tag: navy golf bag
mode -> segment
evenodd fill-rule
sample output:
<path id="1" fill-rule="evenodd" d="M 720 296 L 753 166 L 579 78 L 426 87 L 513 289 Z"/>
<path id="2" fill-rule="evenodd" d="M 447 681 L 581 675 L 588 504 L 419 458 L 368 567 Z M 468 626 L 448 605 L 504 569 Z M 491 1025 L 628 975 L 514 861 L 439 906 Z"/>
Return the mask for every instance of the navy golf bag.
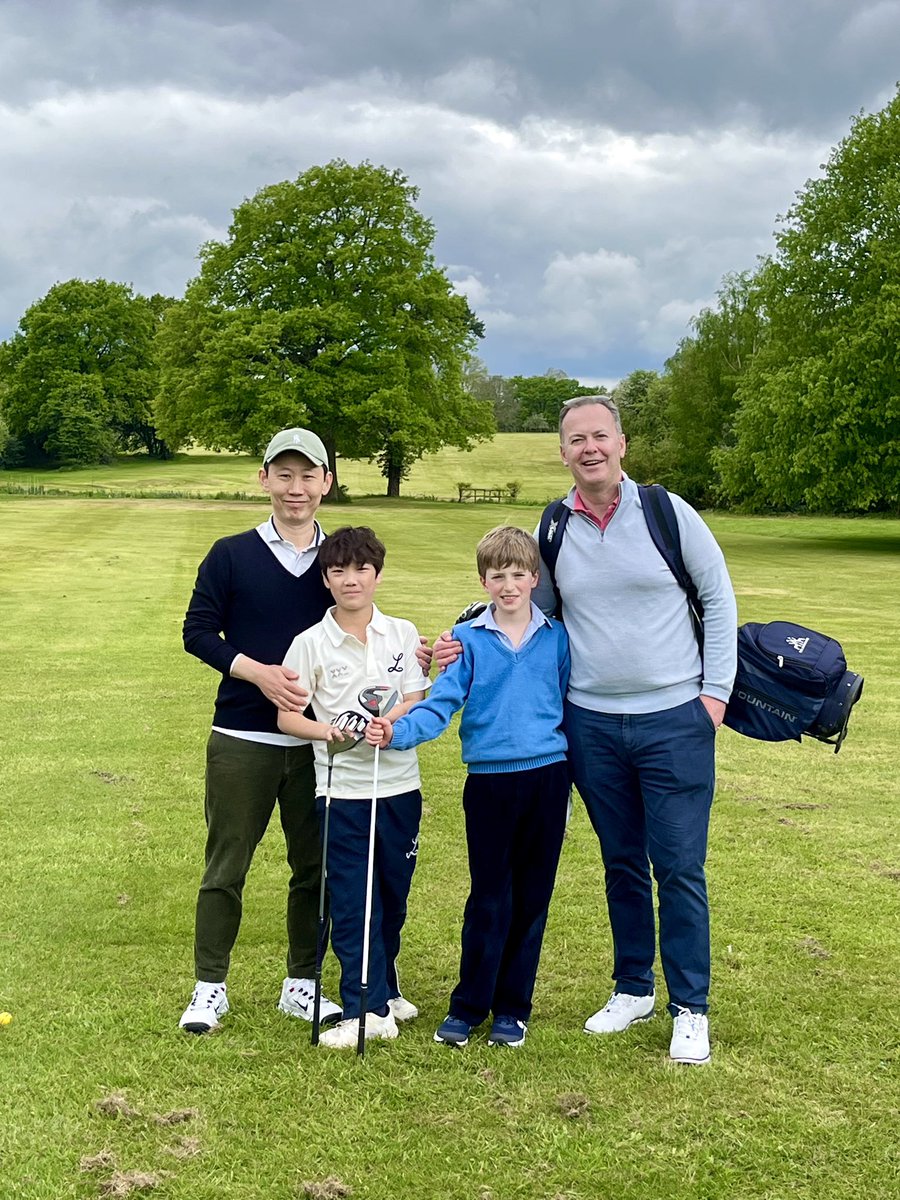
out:
<path id="1" fill-rule="evenodd" d="M 837 641 L 823 634 L 790 622 L 774 621 L 766 624 L 746 623 L 738 631 L 738 667 L 733 690 L 727 706 L 724 723 L 741 734 L 763 741 L 800 740 L 803 733 L 834 746 L 837 754 L 845 737 L 852 708 L 863 692 L 863 677 L 848 670 L 842 648 Z"/>

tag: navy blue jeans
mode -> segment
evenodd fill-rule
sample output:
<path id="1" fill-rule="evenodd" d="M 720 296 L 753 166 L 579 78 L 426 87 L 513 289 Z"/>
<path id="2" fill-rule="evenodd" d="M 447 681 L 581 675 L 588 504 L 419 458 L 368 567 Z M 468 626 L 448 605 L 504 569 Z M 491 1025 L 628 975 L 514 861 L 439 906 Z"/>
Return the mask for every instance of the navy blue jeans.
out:
<path id="1" fill-rule="evenodd" d="M 381 1010 L 389 998 L 400 994 L 396 963 L 400 948 L 401 932 L 407 913 L 407 899 L 417 858 L 422 802 L 419 790 L 377 800 L 373 886 L 368 972 L 367 1011 Z M 327 877 L 332 925 L 331 944 L 341 966 L 341 996 L 344 1018 L 359 1017 L 367 865 L 371 800 L 331 799 L 327 856 Z M 321 818 L 324 812 L 324 798 L 316 800 Z"/>
<path id="2" fill-rule="evenodd" d="M 607 903 L 614 944 L 613 976 L 617 992 L 644 996 L 654 991 L 655 928 L 651 866 L 658 894 L 660 956 L 669 996 L 669 1012 L 683 1006 L 695 1012 L 707 1012 L 710 975 L 709 913 L 704 865 L 715 778 L 715 728 L 699 698 L 672 709 L 647 714 L 617 715 L 590 711 L 567 703 L 565 718 L 572 775 L 600 842 L 605 869 Z"/>

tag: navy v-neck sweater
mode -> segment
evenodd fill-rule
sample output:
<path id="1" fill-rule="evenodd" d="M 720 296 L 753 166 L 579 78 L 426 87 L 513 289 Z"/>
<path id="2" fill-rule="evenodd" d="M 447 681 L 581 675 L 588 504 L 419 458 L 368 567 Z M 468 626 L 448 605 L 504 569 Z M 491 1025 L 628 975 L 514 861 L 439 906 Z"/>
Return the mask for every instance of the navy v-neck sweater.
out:
<path id="1" fill-rule="evenodd" d="M 183 624 L 184 649 L 223 674 L 215 704 L 214 724 L 223 728 L 252 732 L 277 732 L 277 709 L 254 684 L 230 677 L 229 670 L 238 652 L 265 664 L 281 664 L 295 636 L 321 620 L 332 599 L 315 564 L 297 578 L 284 568 L 255 529 L 217 540 L 199 567 L 196 583 Z"/>

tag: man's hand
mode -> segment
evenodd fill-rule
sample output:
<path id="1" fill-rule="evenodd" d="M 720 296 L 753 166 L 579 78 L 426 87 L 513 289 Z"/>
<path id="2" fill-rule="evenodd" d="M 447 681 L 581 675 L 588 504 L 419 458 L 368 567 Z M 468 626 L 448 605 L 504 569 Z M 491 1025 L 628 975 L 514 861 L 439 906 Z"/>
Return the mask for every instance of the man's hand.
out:
<path id="1" fill-rule="evenodd" d="M 440 671 L 444 671 L 449 666 L 463 653 L 462 643 L 453 638 L 450 631 L 444 631 L 435 642 L 434 649 L 434 658 Z"/>
<path id="2" fill-rule="evenodd" d="M 718 729 L 722 723 L 726 709 L 726 704 L 722 701 L 707 695 L 701 694 L 700 699 L 716 729 Z"/>
<path id="3" fill-rule="evenodd" d="M 431 667 L 433 652 L 426 638 L 420 636 L 419 641 L 419 645 L 416 651 L 415 656 L 424 676 L 428 677 Z"/>
<path id="4" fill-rule="evenodd" d="M 304 712 L 309 700 L 308 693 L 295 682 L 298 678 L 297 673 L 281 665 L 266 665 L 251 659 L 241 654 L 233 664 L 231 670 L 231 676 L 254 684 L 280 711 L 291 712 Z"/>
<path id="5" fill-rule="evenodd" d="M 387 717 L 375 717 L 370 720 L 365 732 L 365 738 L 368 744 L 379 747 L 383 749 L 390 745 L 393 734 L 393 724 Z"/>

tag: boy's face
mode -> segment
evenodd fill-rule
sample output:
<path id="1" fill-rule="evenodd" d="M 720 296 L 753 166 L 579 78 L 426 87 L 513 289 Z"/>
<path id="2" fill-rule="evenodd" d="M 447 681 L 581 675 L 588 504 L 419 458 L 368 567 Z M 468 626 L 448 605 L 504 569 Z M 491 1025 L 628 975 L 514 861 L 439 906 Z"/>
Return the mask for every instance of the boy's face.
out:
<path id="1" fill-rule="evenodd" d="M 277 524 L 287 529 L 306 526 L 311 522 L 324 496 L 331 487 L 332 475 L 313 463 L 303 455 L 294 451 L 286 451 L 278 455 L 265 469 L 259 471 L 260 483 L 271 499 L 273 514 Z"/>
<path id="2" fill-rule="evenodd" d="M 530 611 L 531 595 L 538 582 L 538 575 L 522 565 L 511 564 L 505 567 L 489 569 L 481 581 L 498 613 L 509 615 L 520 615 L 525 611 Z"/>
<path id="3" fill-rule="evenodd" d="M 371 607 L 375 591 L 381 580 L 381 575 L 372 564 L 350 564 L 343 566 L 330 566 L 324 574 L 324 580 L 332 595 L 338 610 L 350 613 L 362 612 Z"/>

